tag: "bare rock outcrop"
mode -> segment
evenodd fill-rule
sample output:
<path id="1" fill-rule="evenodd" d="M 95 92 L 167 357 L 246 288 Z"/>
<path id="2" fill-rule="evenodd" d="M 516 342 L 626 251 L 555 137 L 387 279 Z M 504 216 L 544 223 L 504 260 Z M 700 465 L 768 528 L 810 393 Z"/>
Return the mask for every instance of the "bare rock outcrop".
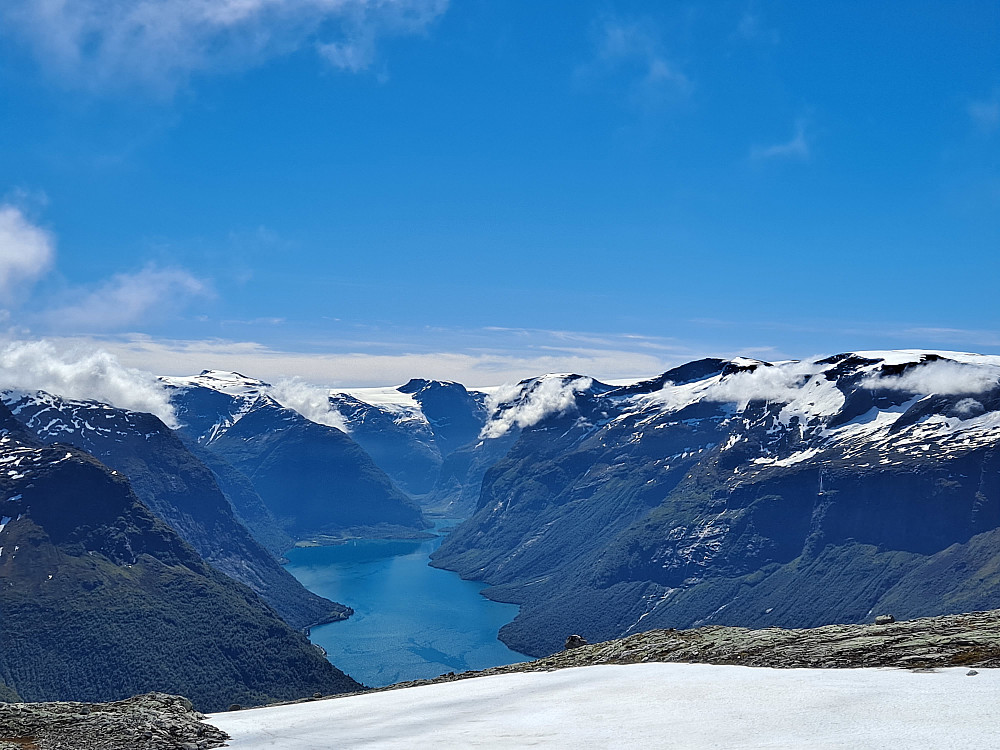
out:
<path id="1" fill-rule="evenodd" d="M 0 703 L 0 750 L 206 750 L 223 746 L 229 735 L 201 721 L 206 717 L 193 709 L 191 702 L 182 697 L 160 693 L 149 693 L 124 700 L 108 703 L 52 702 L 44 703 Z"/>

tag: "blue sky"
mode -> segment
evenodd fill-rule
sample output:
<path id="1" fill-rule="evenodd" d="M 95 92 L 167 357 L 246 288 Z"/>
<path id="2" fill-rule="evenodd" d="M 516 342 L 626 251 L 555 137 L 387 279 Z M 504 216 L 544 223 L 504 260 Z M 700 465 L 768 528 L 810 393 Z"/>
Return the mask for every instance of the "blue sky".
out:
<path id="1" fill-rule="evenodd" d="M 696 356 L 746 354 L 770 360 L 868 348 L 925 348 L 1000 352 L 1000 4 L 992 2 L 497 2 L 429 0 L 88 0 L 8 0 L 0 12 L 0 289 L 5 341 L 50 340 L 57 351 L 101 346 L 129 365 L 172 375 L 216 366 L 335 385 L 390 384 L 415 376 L 447 377 L 483 385 L 554 370 L 574 370 L 604 378 L 647 375 Z"/>

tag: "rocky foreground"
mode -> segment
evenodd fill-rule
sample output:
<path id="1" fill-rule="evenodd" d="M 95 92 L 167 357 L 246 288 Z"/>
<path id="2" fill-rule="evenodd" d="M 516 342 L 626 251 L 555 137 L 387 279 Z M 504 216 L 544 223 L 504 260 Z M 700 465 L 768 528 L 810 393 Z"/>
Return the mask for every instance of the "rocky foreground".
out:
<path id="1" fill-rule="evenodd" d="M 811 629 L 790 630 L 775 628 L 756 630 L 738 627 L 712 626 L 688 630 L 655 630 L 604 643 L 575 645 L 555 655 L 534 661 L 394 685 L 384 690 L 518 672 L 548 671 L 579 666 L 652 662 L 679 662 L 781 668 L 835 668 L 888 667 L 923 669 L 950 667 L 1000 667 L 1000 610 L 867 625 L 832 625 Z M 0 703 L 0 750 L 204 750 L 224 745 L 226 734 L 206 724 L 185 698 L 155 693 L 107 704 L 65 703 Z"/>
<path id="2" fill-rule="evenodd" d="M 836 668 L 891 667 L 918 669 L 946 667 L 1000 667 L 1000 610 L 932 617 L 882 624 L 831 625 L 809 629 L 753 629 L 725 626 L 711 626 L 688 630 L 655 630 L 601 643 L 580 645 L 538 660 L 474 672 L 443 675 L 433 680 L 402 683 L 386 689 L 505 673 L 548 670 L 602 664 L 630 664 L 646 662 L 678 662 L 780 668 Z"/>
<path id="3" fill-rule="evenodd" d="M 151 693 L 116 702 L 105 703 L 50 702 L 46 703 L 0 703 L 0 750 L 205 750 L 222 746 L 229 737 L 223 731 L 202 722 L 205 716 L 197 712 L 186 698 L 159 693 Z"/>

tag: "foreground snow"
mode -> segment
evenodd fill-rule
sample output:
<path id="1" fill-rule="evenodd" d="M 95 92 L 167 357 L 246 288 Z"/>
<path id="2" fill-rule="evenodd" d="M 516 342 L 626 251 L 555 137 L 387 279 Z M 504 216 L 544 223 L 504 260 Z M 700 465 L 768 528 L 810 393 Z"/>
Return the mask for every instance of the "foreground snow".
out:
<path id="1" fill-rule="evenodd" d="M 682 748 L 686 750 L 752 748 L 816 749 L 877 747 L 946 750 L 950 748 L 995 747 L 1000 733 L 1000 670 L 982 670 L 972 678 L 962 669 L 917 672 L 883 669 L 825 670 L 806 669 L 786 670 L 683 664 L 642 664 L 625 666 L 597 666 L 548 672 L 511 674 L 344 698 L 213 715 L 207 720 L 229 733 L 235 750 L 327 750 L 331 748 L 523 748 Z"/>

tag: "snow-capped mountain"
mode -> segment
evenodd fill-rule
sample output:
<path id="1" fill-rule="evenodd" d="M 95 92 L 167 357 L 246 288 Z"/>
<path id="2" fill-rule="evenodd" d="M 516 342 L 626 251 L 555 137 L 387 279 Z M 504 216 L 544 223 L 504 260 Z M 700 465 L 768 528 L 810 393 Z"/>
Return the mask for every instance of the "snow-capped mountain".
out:
<path id="1" fill-rule="evenodd" d="M 303 635 L 287 625 L 253 591 L 207 565 L 189 545 L 140 501 L 123 473 L 109 469 L 84 451 L 64 443 L 45 446 L 23 428 L 6 406 L 0 403 L 0 623 L 0 693 L 25 700 L 111 700 L 157 689 L 186 694 L 205 710 L 220 709 L 241 698 L 247 705 L 322 692 L 350 691 L 359 687 L 323 658 Z"/>
<path id="2" fill-rule="evenodd" d="M 485 473 L 476 514 L 448 538 L 435 556 L 435 563 L 494 585 L 487 594 L 523 605 L 520 616 L 501 633 L 506 643 L 525 653 L 550 653 L 569 632 L 598 640 L 652 627 L 683 627 L 698 623 L 803 626 L 864 619 L 874 607 L 912 616 L 1000 606 L 1000 580 L 988 572 L 1000 559 L 1000 460 L 1000 358 L 940 352 L 857 352 L 806 361 L 771 363 L 748 359 L 696 361 L 651 380 L 616 388 L 577 377 L 555 376 L 523 382 L 496 406 L 483 431 L 482 449 L 520 429 L 515 442 Z"/>
<path id="3" fill-rule="evenodd" d="M 126 475 L 138 496 L 159 518 L 166 522 L 212 566 L 253 589 L 274 607 L 292 626 L 301 628 L 325 620 L 347 617 L 348 609 L 309 592 L 280 565 L 275 558 L 256 542 L 234 514 L 229 498 L 221 491 L 217 478 L 160 419 L 150 414 L 116 408 L 99 402 L 67 399 L 43 392 L 6 391 L 0 397 L 21 425 L 43 444 L 62 443 L 72 445 L 100 459 L 106 465 Z M 244 493 L 231 496 L 244 499 L 241 505 L 247 506 Z"/>
<path id="4" fill-rule="evenodd" d="M 428 526 L 419 509 L 351 437 L 336 427 L 311 420 L 278 402 L 267 383 L 234 373 L 207 371 L 191 378 L 163 378 L 181 423 L 178 431 L 229 463 L 248 478 L 281 528 L 296 539 L 351 533 L 414 533 Z"/>
<path id="5" fill-rule="evenodd" d="M 424 507 L 438 511 L 461 512 L 456 501 L 467 483 L 452 484 L 452 471 L 441 468 L 459 451 L 476 442 L 488 416 L 487 397 L 484 392 L 468 390 L 460 383 L 414 379 L 396 388 L 369 388 L 329 394 L 330 403 L 340 415 L 351 435 L 402 488 L 419 499 Z"/>

